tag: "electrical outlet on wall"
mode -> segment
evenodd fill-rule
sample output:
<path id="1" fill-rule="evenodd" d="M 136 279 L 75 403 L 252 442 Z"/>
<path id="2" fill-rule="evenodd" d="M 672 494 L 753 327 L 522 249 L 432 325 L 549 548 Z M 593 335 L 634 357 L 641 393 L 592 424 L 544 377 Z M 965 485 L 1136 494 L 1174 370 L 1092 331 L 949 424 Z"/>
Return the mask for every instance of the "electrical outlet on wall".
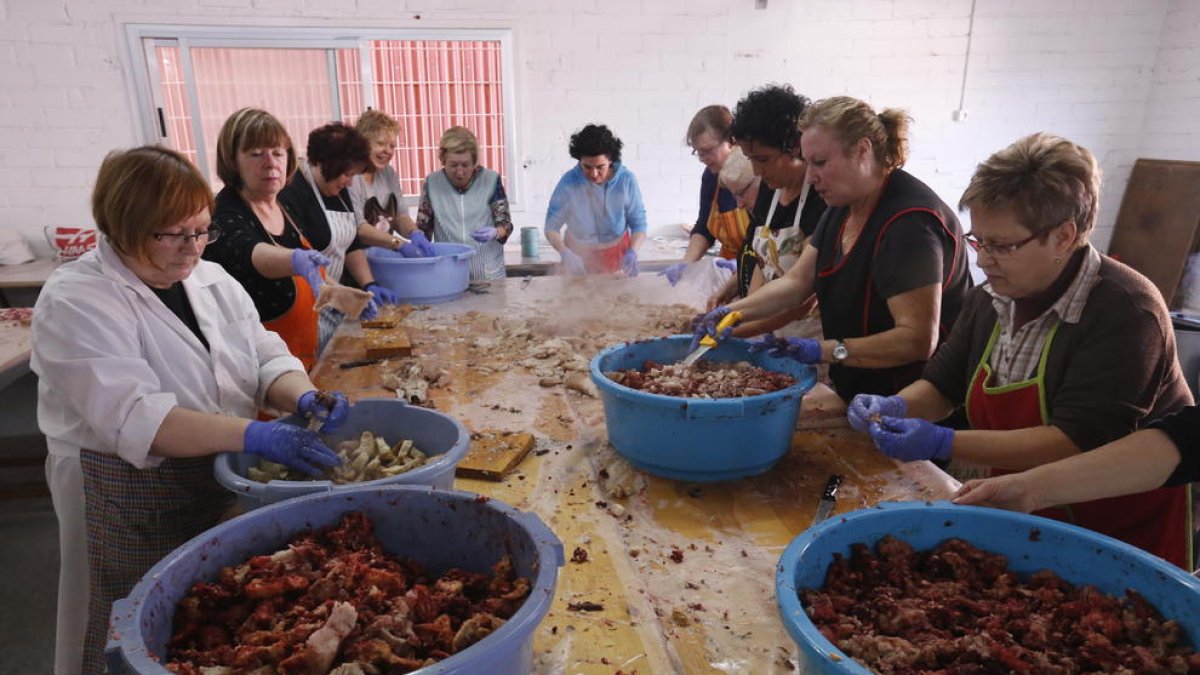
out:
<path id="1" fill-rule="evenodd" d="M 958 122 L 965 122 L 968 120 L 969 112 L 968 110 L 960 108 L 952 111 L 952 120 Z"/>

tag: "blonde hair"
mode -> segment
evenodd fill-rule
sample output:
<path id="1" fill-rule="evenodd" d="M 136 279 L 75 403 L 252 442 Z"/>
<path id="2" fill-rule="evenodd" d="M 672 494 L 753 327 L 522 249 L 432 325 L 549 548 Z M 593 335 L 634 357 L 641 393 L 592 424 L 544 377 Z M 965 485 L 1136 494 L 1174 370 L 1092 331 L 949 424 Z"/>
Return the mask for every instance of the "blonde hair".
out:
<path id="1" fill-rule="evenodd" d="M 280 121 L 268 112 L 254 108 L 243 108 L 231 115 L 223 124 L 218 136 L 216 166 L 217 173 L 222 182 L 236 190 L 241 188 L 243 182 L 237 168 L 237 155 L 239 151 L 277 147 L 287 147 L 287 164 L 283 178 L 285 185 L 297 168 L 296 153 L 291 138 Z"/>
<path id="2" fill-rule="evenodd" d="M 876 161 L 885 171 L 901 168 L 906 163 L 908 155 L 908 131 L 912 120 L 905 110 L 890 108 L 885 109 L 878 113 L 866 102 L 848 96 L 839 96 L 818 101 L 807 108 L 799 123 L 802 131 L 816 127 L 832 132 L 838 139 L 847 152 L 861 139 L 866 138 L 871 142 Z"/>
<path id="3" fill-rule="evenodd" d="M 100 167 L 91 199 L 93 218 L 98 228 L 118 252 L 144 260 L 147 241 L 154 232 L 185 220 L 205 209 L 213 209 L 213 197 L 211 188 L 194 165 L 178 152 L 159 146 L 142 146 L 135 149 L 109 152 Z"/>
<path id="4" fill-rule="evenodd" d="M 1067 220 L 1074 220 L 1078 234 L 1077 244 L 1083 247 L 1096 220 L 1100 191 L 1101 173 L 1094 155 L 1084 147 L 1056 135 L 1040 132 L 1022 138 L 992 155 L 978 166 L 959 203 L 959 209 L 1008 209 L 1029 232 L 1043 235 Z"/>
<path id="5" fill-rule="evenodd" d="M 752 165 L 739 146 L 734 146 L 730 154 L 718 174 L 719 182 L 731 192 L 737 194 L 745 190 L 755 179 Z"/>
<path id="6" fill-rule="evenodd" d="M 439 160 L 444 162 L 446 154 L 470 153 L 473 162 L 478 163 L 478 143 L 474 134 L 466 128 L 461 126 L 456 126 L 448 129 L 442 134 L 439 144 Z"/>
<path id="7" fill-rule="evenodd" d="M 398 136 L 401 130 L 401 126 L 393 117 L 379 110 L 369 109 L 363 113 L 356 123 L 355 127 L 358 132 L 369 140 L 374 141 L 381 139 L 389 139 Z"/>
<path id="8" fill-rule="evenodd" d="M 725 105 L 709 105 L 699 110 L 693 117 L 688 127 L 686 135 L 686 142 L 690 146 L 704 133 L 710 131 L 716 136 L 719 142 L 728 141 L 733 118 L 731 111 Z"/>

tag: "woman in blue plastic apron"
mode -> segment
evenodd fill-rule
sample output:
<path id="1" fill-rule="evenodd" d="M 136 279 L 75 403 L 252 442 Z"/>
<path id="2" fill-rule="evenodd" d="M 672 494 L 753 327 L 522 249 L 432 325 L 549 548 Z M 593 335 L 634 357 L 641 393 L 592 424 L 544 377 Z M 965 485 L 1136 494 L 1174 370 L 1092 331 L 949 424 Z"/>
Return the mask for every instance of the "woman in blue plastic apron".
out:
<path id="1" fill-rule="evenodd" d="M 469 260 L 470 280 L 476 282 L 506 278 L 504 244 L 514 231 L 506 194 L 499 174 L 478 164 L 478 143 L 473 133 L 464 127 L 452 127 L 444 132 L 439 143 L 439 158 L 444 168 L 427 176 L 423 187 L 415 224 L 428 238 L 436 242 L 466 244 L 476 252 Z"/>
<path id="2" fill-rule="evenodd" d="M 1099 201 L 1100 174 L 1094 156 L 1083 147 L 1047 133 L 1022 138 L 980 164 L 959 205 L 972 215 L 971 242 L 988 283 L 968 294 L 954 330 L 923 371 L 922 378 L 892 397 L 862 396 L 852 401 L 848 415 L 853 427 L 870 433 L 881 452 L 900 460 L 951 459 L 1001 471 L 1024 470 L 1097 448 L 1193 402 L 1177 361 L 1172 324 L 1160 293 L 1150 281 L 1134 270 L 1099 253 L 1088 242 Z M 1190 570 L 1190 512 L 1187 486 L 1154 489 L 1132 496 L 1089 501 L 1037 512 L 1116 537 Z M 970 428 L 958 431 L 934 424 L 964 405 Z"/>
<path id="3" fill-rule="evenodd" d="M 346 271 L 351 282 L 374 295 L 361 317 L 371 319 L 378 311 L 376 301 L 392 305 L 398 301 L 394 293 L 376 283 L 367 261 L 365 248 L 357 236 L 359 224 L 352 207 L 347 187 L 369 162 L 369 144 L 356 130 L 341 123 L 331 123 L 309 133 L 305 158 L 299 160 L 299 172 L 280 193 L 279 199 L 297 219 L 304 234 L 330 262 L 326 270 L 328 283 L 341 283 Z M 343 318 L 341 311 L 326 306 L 319 313 L 318 354 L 322 351 Z"/>
<path id="4" fill-rule="evenodd" d="M 302 365 L 278 336 L 262 327 L 256 307 L 241 285 L 219 266 L 200 259 L 201 251 L 221 233 L 210 226 L 211 189 L 193 165 L 173 150 L 150 146 L 110 154 L 101 165 L 92 197 L 93 218 L 103 236 L 96 249 L 53 273 L 40 293 L 34 313 L 31 368 L 39 376 L 38 419 L 50 452 L 46 470 L 60 524 L 61 572 L 55 673 L 101 673 L 111 602 L 127 595 L 143 573 L 176 547 L 217 523 L 233 497 L 213 479 L 213 454 L 246 451 L 312 474 L 339 461 L 314 432 L 280 423 L 251 421 L 259 408 L 316 415 L 327 420 L 322 432 L 336 429 L 349 414 L 345 396 L 319 397 Z M 77 622 L 86 615 L 86 632 Z"/>

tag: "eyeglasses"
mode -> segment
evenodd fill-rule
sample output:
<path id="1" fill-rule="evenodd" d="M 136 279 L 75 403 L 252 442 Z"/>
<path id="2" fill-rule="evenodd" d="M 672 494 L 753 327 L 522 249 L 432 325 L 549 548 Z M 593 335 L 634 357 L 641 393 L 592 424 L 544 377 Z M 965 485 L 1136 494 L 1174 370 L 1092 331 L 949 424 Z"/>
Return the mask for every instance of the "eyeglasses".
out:
<path id="1" fill-rule="evenodd" d="M 714 156 L 722 144 L 720 143 L 707 148 L 701 148 L 693 147 L 691 151 L 691 155 L 703 158 Z"/>
<path id="2" fill-rule="evenodd" d="M 755 185 L 755 181 L 752 180 L 739 190 L 734 190 L 727 185 L 724 185 L 725 189 L 731 193 L 735 198 L 745 200 L 746 196 Z"/>
<path id="3" fill-rule="evenodd" d="M 996 258 L 1001 258 L 1010 256 L 1025 245 L 1042 235 L 1044 233 L 1038 232 L 1016 242 L 1002 244 L 998 243 L 985 244 L 972 233 L 968 233 L 964 235 L 964 239 L 975 251 L 986 253 Z"/>
<path id="4" fill-rule="evenodd" d="M 164 241 L 178 245 L 185 243 L 193 243 L 201 241 L 206 245 L 211 243 L 219 238 L 220 234 L 220 230 L 211 227 L 207 230 L 193 234 L 181 233 L 174 233 L 154 232 L 151 236 L 157 241 L 162 242 Z"/>

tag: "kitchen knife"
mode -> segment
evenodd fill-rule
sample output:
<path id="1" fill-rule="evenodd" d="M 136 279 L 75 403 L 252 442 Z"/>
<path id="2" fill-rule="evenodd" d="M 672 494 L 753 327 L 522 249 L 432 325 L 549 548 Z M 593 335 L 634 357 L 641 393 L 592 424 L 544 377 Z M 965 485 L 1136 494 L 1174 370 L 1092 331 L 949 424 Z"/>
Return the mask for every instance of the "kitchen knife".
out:
<path id="1" fill-rule="evenodd" d="M 811 525 L 816 525 L 829 517 L 832 513 L 836 505 L 836 496 L 839 488 L 844 479 L 843 475 L 833 474 L 828 479 L 813 520 Z"/>
<path id="2" fill-rule="evenodd" d="M 376 364 L 382 361 L 382 358 L 368 358 L 357 360 L 344 362 L 338 365 L 340 369 L 349 369 Z"/>
<path id="3" fill-rule="evenodd" d="M 709 335 L 705 335 L 700 342 L 700 346 L 683 360 L 682 364 L 687 367 L 694 365 L 702 356 L 710 350 L 718 345 L 718 341 Z M 740 311 L 732 311 L 723 318 L 718 324 L 715 333 L 720 334 L 730 327 L 741 321 L 742 315 Z"/>

